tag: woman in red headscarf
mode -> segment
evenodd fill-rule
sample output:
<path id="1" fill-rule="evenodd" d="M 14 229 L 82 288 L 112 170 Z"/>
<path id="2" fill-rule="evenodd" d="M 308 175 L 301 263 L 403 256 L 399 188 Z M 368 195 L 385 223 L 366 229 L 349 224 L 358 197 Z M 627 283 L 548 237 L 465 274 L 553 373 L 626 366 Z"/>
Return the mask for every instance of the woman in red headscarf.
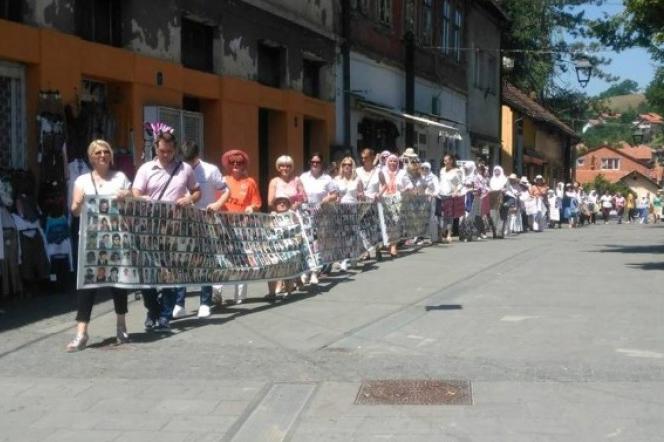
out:
<path id="1" fill-rule="evenodd" d="M 247 175 L 247 171 L 249 160 L 248 154 L 240 150 L 235 149 L 226 152 L 222 155 L 221 160 L 222 166 L 226 174 L 225 181 L 230 191 L 229 197 L 221 210 L 233 213 L 252 213 L 261 209 L 262 202 L 258 186 L 255 180 Z M 247 288 L 246 284 L 237 284 L 235 287 L 234 299 L 236 304 L 241 304 L 247 293 Z"/>

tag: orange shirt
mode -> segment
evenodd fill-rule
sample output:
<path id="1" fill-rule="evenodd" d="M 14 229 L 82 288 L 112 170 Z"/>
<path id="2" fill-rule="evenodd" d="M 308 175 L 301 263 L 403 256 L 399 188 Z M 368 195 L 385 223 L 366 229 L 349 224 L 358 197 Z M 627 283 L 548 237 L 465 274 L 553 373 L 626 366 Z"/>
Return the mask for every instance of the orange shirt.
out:
<path id="1" fill-rule="evenodd" d="M 237 180 L 233 177 L 229 175 L 224 177 L 230 191 L 230 195 L 222 210 L 234 213 L 244 212 L 247 207 L 253 206 L 254 210 L 259 210 L 262 205 L 262 202 L 257 184 L 253 178 L 248 177 Z"/>

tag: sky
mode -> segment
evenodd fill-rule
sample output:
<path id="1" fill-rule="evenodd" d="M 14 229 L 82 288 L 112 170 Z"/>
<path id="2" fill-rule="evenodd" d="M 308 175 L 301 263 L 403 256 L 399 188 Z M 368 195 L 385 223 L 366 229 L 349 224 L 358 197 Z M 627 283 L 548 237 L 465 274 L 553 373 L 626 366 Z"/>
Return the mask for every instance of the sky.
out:
<path id="1" fill-rule="evenodd" d="M 651 60 L 649 53 L 644 49 L 636 48 L 623 51 L 619 53 L 608 50 L 597 55 L 612 59 L 611 64 L 602 67 L 603 70 L 609 73 L 620 77 L 619 82 L 626 79 L 630 79 L 637 82 L 641 90 L 645 89 L 654 76 L 656 68 L 656 63 Z M 560 83 L 576 89 L 582 90 L 590 96 L 596 95 L 607 89 L 611 84 L 592 76 L 586 88 L 581 88 L 578 83 L 574 69 L 570 69 L 572 71 L 562 75 Z M 591 18 L 600 18 L 604 12 L 610 15 L 620 13 L 623 9 L 622 3 L 618 0 L 611 0 L 601 6 L 594 6 L 583 8 L 586 12 L 586 17 Z"/>

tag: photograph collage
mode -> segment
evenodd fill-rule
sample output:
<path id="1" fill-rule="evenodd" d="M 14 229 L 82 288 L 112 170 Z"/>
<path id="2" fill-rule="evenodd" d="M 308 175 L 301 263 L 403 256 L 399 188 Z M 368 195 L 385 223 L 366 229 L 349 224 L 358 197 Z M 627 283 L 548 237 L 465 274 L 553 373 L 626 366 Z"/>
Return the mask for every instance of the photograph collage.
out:
<path id="1" fill-rule="evenodd" d="M 401 198 L 400 220 L 402 227 L 402 236 L 406 238 L 422 237 L 427 235 L 431 213 L 433 209 L 430 196 L 420 195 L 410 195 L 406 194 Z"/>
<path id="2" fill-rule="evenodd" d="M 202 211 L 192 207 L 179 207 L 173 204 L 130 199 L 121 200 L 104 197 L 88 197 L 81 224 L 81 239 L 79 251 L 79 288 L 112 285 L 128 287 L 210 283 L 272 279 L 299 274 L 307 268 L 300 223 L 295 214 L 266 215 L 262 214 L 224 214 Z"/>

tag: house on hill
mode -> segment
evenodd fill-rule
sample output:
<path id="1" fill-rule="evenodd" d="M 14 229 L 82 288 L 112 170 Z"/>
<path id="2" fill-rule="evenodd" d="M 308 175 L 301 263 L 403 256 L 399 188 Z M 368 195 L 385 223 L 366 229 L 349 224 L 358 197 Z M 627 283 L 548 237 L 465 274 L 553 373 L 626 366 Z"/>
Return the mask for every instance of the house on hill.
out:
<path id="1" fill-rule="evenodd" d="M 576 181 L 582 184 L 592 183 L 599 174 L 612 183 L 623 182 L 636 194 L 640 197 L 650 193 L 651 195 L 659 189 L 662 178 L 662 168 L 654 165 L 653 156 L 653 149 L 644 145 L 634 147 L 630 146 L 620 149 L 604 146 L 588 152 L 577 159 L 576 164 Z"/>

